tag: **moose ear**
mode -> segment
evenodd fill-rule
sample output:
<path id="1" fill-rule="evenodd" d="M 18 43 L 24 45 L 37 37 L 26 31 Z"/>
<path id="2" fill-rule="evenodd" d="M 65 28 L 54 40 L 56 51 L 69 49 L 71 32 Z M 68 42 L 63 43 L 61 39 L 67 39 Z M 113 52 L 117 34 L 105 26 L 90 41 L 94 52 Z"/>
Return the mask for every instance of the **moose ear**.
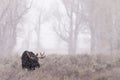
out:
<path id="1" fill-rule="evenodd" d="M 36 53 L 36 56 L 38 56 L 38 53 Z"/>

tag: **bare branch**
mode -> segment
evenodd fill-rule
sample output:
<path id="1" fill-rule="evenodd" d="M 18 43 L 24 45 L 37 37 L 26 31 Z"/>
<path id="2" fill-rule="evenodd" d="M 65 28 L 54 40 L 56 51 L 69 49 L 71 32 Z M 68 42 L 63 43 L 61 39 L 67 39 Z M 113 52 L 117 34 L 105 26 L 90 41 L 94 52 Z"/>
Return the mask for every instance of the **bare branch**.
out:
<path id="1" fill-rule="evenodd" d="M 33 0 L 32 0 L 30 4 L 30 6 L 25 9 L 24 8 L 24 12 L 23 10 L 22 13 L 18 16 L 16 20 L 19 20 L 23 17 L 23 14 L 24 16 L 31 7 L 33 2 Z M 18 22 L 19 22 L 20 21 L 18 21 Z"/>
<path id="2" fill-rule="evenodd" d="M 58 30 L 56 27 L 53 28 L 56 33 L 60 38 L 66 42 L 68 42 L 68 40 L 67 35 L 65 38 L 65 34 L 64 36 L 61 31 L 59 30 L 61 30 L 60 27 L 60 25 Z M 64 32 L 63 31 L 63 33 L 64 33 Z"/>
<path id="3" fill-rule="evenodd" d="M 6 7 L 1 14 L 0 18 L 0 22 L 4 16 L 6 12 L 9 8 L 10 4 L 10 0 L 9 1 Z"/>
<path id="4" fill-rule="evenodd" d="M 37 58 L 41 59 L 44 59 L 46 57 L 45 52 L 40 52 L 40 57 Z"/>

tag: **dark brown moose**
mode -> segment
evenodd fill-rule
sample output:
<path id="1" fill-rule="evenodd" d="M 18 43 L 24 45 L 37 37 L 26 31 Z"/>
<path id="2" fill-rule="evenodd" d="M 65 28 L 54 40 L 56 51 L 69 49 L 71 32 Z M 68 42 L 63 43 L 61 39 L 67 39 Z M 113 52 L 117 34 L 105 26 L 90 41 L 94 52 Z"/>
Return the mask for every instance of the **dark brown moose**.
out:
<path id="1" fill-rule="evenodd" d="M 40 68 L 39 59 L 44 59 L 45 57 L 45 53 L 43 52 L 44 53 L 40 53 L 40 57 L 38 57 L 38 53 L 36 54 L 35 54 L 32 52 L 28 51 L 24 51 L 21 58 L 22 66 L 23 69 L 25 69 L 25 68 L 29 70 L 35 70 L 35 68 Z"/>

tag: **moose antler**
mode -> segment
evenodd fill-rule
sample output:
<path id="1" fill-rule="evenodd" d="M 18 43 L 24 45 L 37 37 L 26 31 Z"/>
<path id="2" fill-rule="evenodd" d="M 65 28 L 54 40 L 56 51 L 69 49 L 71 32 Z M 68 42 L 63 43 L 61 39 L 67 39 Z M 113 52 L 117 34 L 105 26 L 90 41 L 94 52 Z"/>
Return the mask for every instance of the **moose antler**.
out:
<path id="1" fill-rule="evenodd" d="M 38 58 L 42 59 L 46 57 L 45 52 L 40 52 L 40 57 Z"/>

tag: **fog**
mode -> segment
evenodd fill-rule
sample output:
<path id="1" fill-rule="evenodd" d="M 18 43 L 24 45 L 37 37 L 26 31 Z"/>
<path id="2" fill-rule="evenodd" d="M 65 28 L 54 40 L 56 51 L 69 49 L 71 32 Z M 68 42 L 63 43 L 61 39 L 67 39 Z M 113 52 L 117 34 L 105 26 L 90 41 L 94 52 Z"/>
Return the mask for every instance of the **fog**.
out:
<path id="1" fill-rule="evenodd" d="M 39 52 L 43 51 L 47 53 L 48 54 L 54 53 L 59 54 L 78 54 L 89 53 L 87 54 L 96 53 L 119 53 L 119 45 L 120 41 L 119 36 L 119 2 L 118 0 L 112 1 L 107 0 L 105 1 L 87 0 L 81 1 L 83 0 L 75 0 L 77 1 L 71 0 L 40 0 L 22 0 L 21 2 L 14 0 L 14 2 L 13 3 L 8 0 L 6 1 L 1 1 L 0 11 L 0 35 L 1 45 L 0 49 L 2 52 L 0 53 L 9 54 L 13 54 L 11 53 L 20 54 L 25 50 L 27 50 L 35 52 Z"/>
<path id="2" fill-rule="evenodd" d="M 54 17 L 54 14 L 66 16 L 66 13 L 64 5 L 58 0 L 43 0 L 45 1 L 40 0 L 36 0 L 32 2 L 32 5 L 28 12 L 24 15 L 22 25 L 20 24 L 17 25 L 18 28 L 17 35 L 18 33 L 17 39 L 17 43 L 15 47 L 15 51 L 29 50 L 32 51 L 44 51 L 48 53 L 58 53 L 63 54 L 67 53 L 67 44 L 58 37 L 52 28 L 57 25 L 56 24 L 53 15 Z M 89 29 L 86 29 L 87 33 L 82 33 L 82 31 L 79 35 L 79 38 L 77 46 L 78 46 L 77 53 L 88 52 L 90 47 L 90 35 L 88 31 L 87 30 Z M 36 34 L 35 29 L 39 23 L 38 24 L 38 19 L 40 15 L 41 12 L 41 22 L 39 28 L 40 26 L 40 34 L 39 38 L 40 38 L 39 42 L 40 42 L 40 46 L 37 50 L 37 43 L 38 36 L 37 38 L 37 32 Z M 24 44 L 26 37 L 30 39 L 27 39 L 27 40 L 29 43 L 29 47 L 26 47 L 27 44 Z M 57 7 L 59 11 L 59 13 L 54 9 Z M 23 28 L 22 32 L 18 29 L 24 27 L 24 30 Z M 47 20 L 44 20 L 44 18 L 47 18 Z"/>
<path id="3" fill-rule="evenodd" d="M 0 58 L 0 80 L 119 80 L 120 78 L 120 0 L 0 0 Z"/>

